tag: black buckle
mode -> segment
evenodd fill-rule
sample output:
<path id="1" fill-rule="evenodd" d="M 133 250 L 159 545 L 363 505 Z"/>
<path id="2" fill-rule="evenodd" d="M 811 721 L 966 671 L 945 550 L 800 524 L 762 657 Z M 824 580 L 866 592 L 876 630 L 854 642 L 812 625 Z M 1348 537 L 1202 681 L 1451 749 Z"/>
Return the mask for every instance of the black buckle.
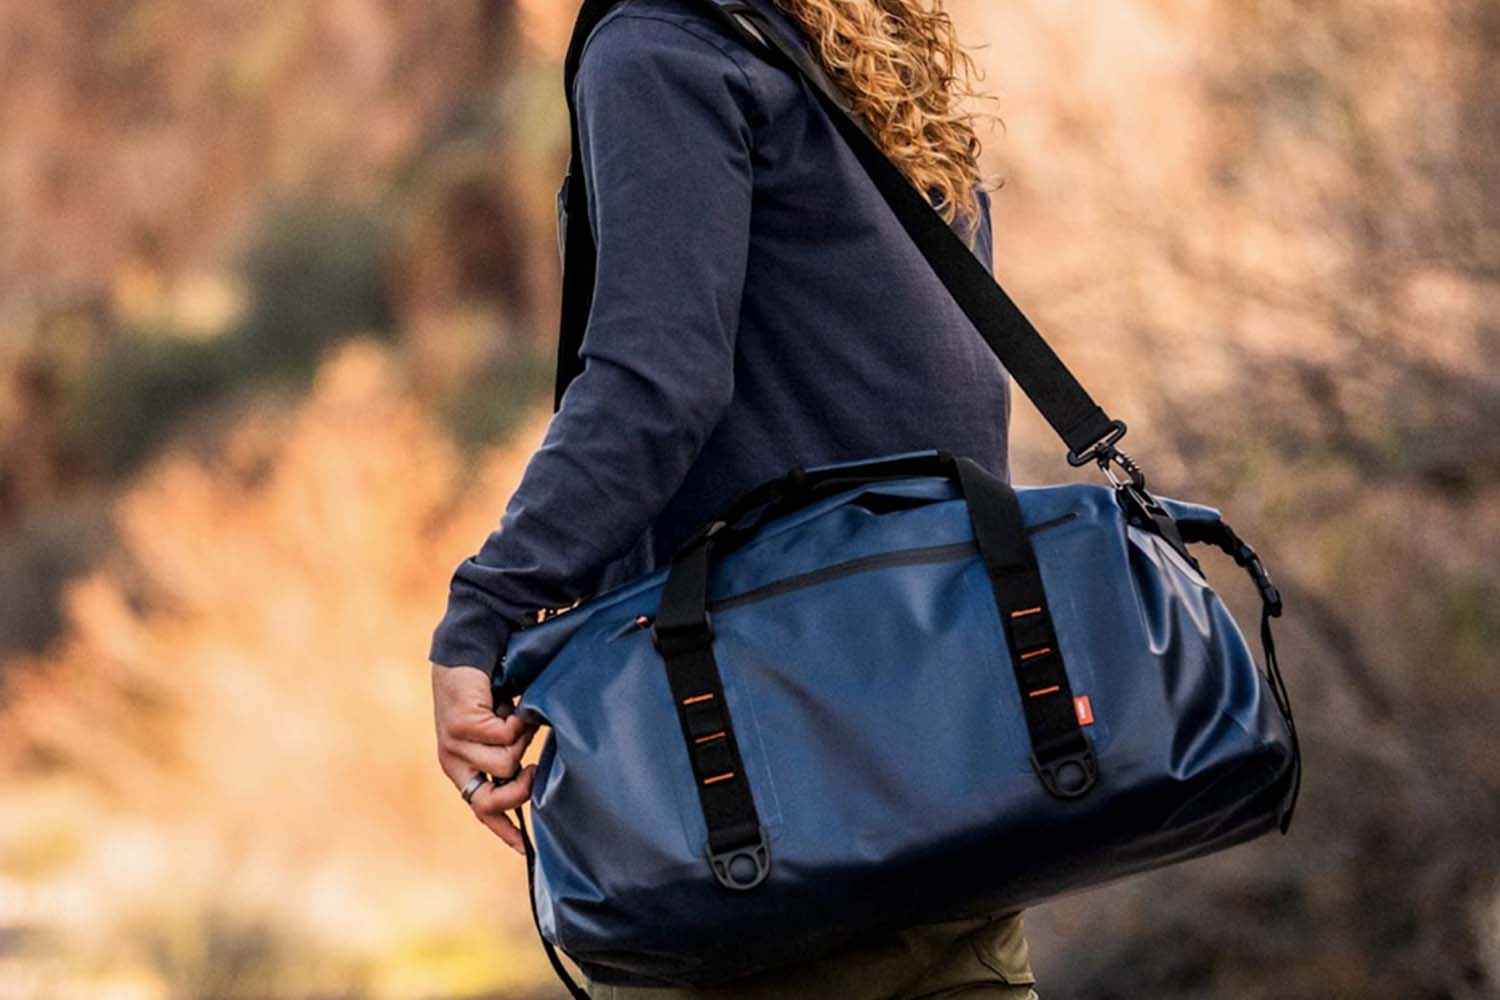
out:
<path id="1" fill-rule="evenodd" d="M 677 655 L 702 649 L 711 645 L 714 637 L 711 614 L 705 610 L 702 622 L 663 627 L 659 619 L 653 625 L 650 633 L 653 646 L 662 655 Z"/>
<path id="2" fill-rule="evenodd" d="M 1123 508 L 1128 522 L 1155 533 L 1175 551 L 1197 572 L 1202 575 L 1201 565 L 1188 549 L 1174 520 L 1153 494 L 1137 483 L 1121 482 L 1116 485 L 1117 497 Z"/>
<path id="3" fill-rule="evenodd" d="M 1127 425 L 1121 419 L 1113 419 L 1110 423 L 1110 432 L 1093 444 L 1080 455 L 1070 449 L 1066 457 L 1069 464 L 1074 467 L 1080 467 L 1094 461 L 1098 461 L 1113 453 L 1114 447 L 1127 433 Z"/>
<path id="4" fill-rule="evenodd" d="M 715 853 L 710 846 L 708 850 L 708 858 L 715 877 L 726 888 L 739 891 L 751 889 L 765 881 L 770 871 L 770 861 L 769 850 L 764 828 L 760 826 L 756 842 L 749 845 Z"/>
<path id="5" fill-rule="evenodd" d="M 1144 527 L 1151 527 L 1158 518 L 1171 518 L 1166 510 L 1149 491 L 1136 487 L 1134 483 L 1125 482 L 1117 486 L 1116 491 L 1128 519 Z"/>
<path id="6" fill-rule="evenodd" d="M 1235 562 L 1246 570 L 1251 577 L 1261 597 L 1267 613 L 1270 617 L 1280 617 L 1283 610 L 1282 597 L 1257 553 L 1247 544 L 1235 536 L 1237 544 L 1232 556 Z"/>

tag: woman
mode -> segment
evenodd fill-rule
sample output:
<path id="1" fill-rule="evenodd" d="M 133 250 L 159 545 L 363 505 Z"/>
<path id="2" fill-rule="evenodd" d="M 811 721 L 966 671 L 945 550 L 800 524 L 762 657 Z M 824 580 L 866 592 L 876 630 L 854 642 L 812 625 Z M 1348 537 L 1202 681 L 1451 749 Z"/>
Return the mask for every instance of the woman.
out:
<path id="1" fill-rule="evenodd" d="M 582 347 L 585 370 L 571 383 L 496 532 L 454 574 L 447 613 L 434 634 L 431 655 L 440 763 L 483 823 L 519 852 L 522 840 L 505 812 L 528 800 L 534 768 L 518 765 L 533 733 L 505 704 L 492 705 L 489 680 L 511 631 L 541 608 L 563 607 L 660 566 L 685 537 L 743 492 L 797 464 L 811 465 L 930 448 L 968 455 L 1006 477 L 1009 388 L 1005 372 L 933 274 L 803 81 L 755 52 L 693 0 L 624 0 L 595 28 L 584 49 L 574 95 L 598 263 L 592 309 Z M 914 0 L 751 0 L 772 25 L 807 44 L 875 133 L 883 150 L 990 266 L 989 201 L 979 184 L 974 120 L 959 108 L 971 67 L 942 8 Z M 1035 996 L 1018 913 L 909 930 L 715 990 L 664 989 L 587 969 L 594 997 L 1020 998 Z"/>

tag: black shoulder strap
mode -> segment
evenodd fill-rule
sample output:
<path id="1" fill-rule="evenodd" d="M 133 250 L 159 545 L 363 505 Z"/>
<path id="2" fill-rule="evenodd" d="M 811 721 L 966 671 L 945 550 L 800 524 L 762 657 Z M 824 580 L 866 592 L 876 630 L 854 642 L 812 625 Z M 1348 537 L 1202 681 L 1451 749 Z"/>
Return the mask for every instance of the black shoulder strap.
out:
<path id="1" fill-rule="evenodd" d="M 1125 424 L 1109 417 L 1095 402 L 971 250 L 878 147 L 811 52 L 741 0 L 699 0 L 752 48 L 804 77 L 915 244 L 994 353 L 1068 447 L 1070 463 L 1083 465 L 1124 436 Z M 555 403 L 560 408 L 564 390 L 582 368 L 580 351 L 592 301 L 596 261 L 580 158 L 573 86 L 585 41 L 616 0 L 584 0 L 564 65 L 573 151 L 563 194 L 563 293 Z"/>
<path id="2" fill-rule="evenodd" d="M 580 352 L 592 302 L 596 270 L 596 249 L 588 215 L 586 185 L 581 159 L 578 116 L 574 94 L 574 86 L 584 46 L 595 28 L 618 0 L 585 0 L 578 14 L 564 62 L 564 89 L 570 124 L 570 159 L 559 199 L 558 221 L 563 271 L 559 341 L 555 381 L 554 410 L 560 408 L 566 388 L 582 370 L 583 364 Z"/>

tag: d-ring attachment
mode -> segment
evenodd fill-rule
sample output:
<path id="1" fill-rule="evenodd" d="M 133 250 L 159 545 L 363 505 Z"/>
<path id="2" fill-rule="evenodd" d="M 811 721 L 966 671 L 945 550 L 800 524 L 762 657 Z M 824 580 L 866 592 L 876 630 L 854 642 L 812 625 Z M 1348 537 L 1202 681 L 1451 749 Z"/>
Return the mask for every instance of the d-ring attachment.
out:
<path id="1" fill-rule="evenodd" d="M 716 853 L 709 849 L 710 865 L 717 880 L 727 888 L 741 891 L 751 889 L 765 881 L 770 871 L 769 850 L 764 828 L 759 828 L 758 838 L 753 844 Z"/>
<path id="2" fill-rule="evenodd" d="M 1109 422 L 1110 432 L 1079 454 L 1070 449 L 1065 457 L 1072 467 L 1082 467 L 1092 461 L 1097 461 L 1109 454 L 1115 453 L 1115 445 L 1126 435 L 1127 427 L 1123 420 L 1114 419 Z"/>

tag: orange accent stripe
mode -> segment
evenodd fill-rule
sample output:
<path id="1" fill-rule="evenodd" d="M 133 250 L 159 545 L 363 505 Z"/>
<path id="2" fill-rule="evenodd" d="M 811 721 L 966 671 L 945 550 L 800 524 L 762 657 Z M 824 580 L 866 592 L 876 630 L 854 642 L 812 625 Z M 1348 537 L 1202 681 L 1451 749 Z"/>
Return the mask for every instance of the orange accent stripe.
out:
<path id="1" fill-rule="evenodd" d="M 693 743 L 698 744 L 705 743 L 717 739 L 722 738 L 726 736 L 726 732 L 722 730 L 695 739 Z"/>
<path id="2" fill-rule="evenodd" d="M 730 771 L 717 775 L 702 780 L 702 784 L 709 785 L 731 779 L 735 776 L 735 772 Z"/>
<path id="3" fill-rule="evenodd" d="M 1029 692 L 1029 697 L 1034 698 L 1060 691 L 1060 685 L 1053 685 L 1048 687 Z"/>
<path id="4" fill-rule="evenodd" d="M 712 700 L 715 696 L 712 692 L 690 697 L 683 700 L 682 704 L 688 705 L 708 700 Z"/>
<path id="5" fill-rule="evenodd" d="M 1017 618 L 1041 613 L 1043 609 L 1039 606 L 1012 612 L 1010 617 Z"/>
<path id="6" fill-rule="evenodd" d="M 1042 647 L 1044 648 L 1027 653 L 1021 655 L 1020 659 L 1024 661 L 1045 655 L 1053 651 L 1051 647 Z"/>

